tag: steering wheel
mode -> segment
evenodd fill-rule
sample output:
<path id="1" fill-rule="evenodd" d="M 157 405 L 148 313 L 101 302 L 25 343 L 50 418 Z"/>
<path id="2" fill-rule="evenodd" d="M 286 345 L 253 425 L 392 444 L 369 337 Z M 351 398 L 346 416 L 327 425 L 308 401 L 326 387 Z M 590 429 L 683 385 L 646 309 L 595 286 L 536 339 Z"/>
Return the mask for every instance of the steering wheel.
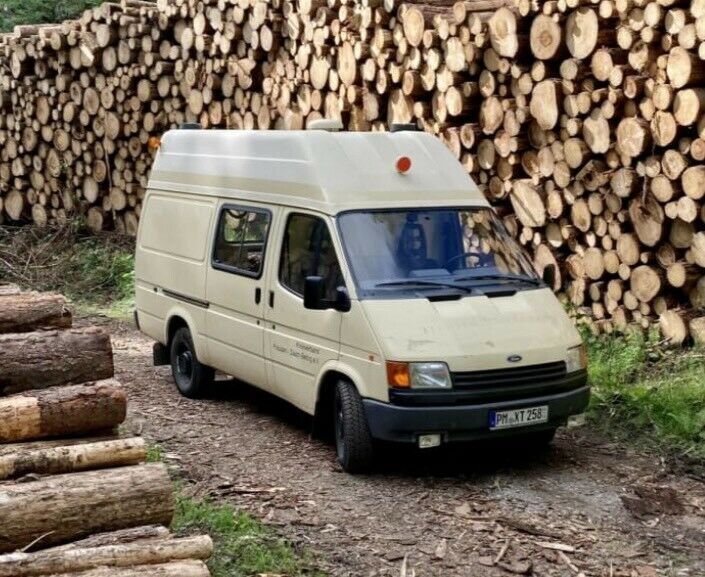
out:
<path id="1" fill-rule="evenodd" d="M 451 258 L 443 264 L 443 268 L 451 270 L 449 265 L 464 258 L 475 257 L 481 256 L 476 252 L 466 252 L 457 255 Z M 451 269 L 454 270 L 456 269 Z"/>

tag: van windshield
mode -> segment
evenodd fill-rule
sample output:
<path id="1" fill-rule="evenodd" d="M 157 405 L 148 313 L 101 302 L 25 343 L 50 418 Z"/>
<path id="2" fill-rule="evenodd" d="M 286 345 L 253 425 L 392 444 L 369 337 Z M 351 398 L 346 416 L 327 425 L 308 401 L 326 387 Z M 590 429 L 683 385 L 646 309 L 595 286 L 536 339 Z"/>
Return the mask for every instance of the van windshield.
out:
<path id="1" fill-rule="evenodd" d="M 488 208 L 412 210 L 358 211 L 343 213 L 337 220 L 350 267 L 361 297 L 382 297 L 399 292 L 413 294 L 428 290 L 447 290 L 470 293 L 483 287 L 511 284 L 513 290 L 527 289 L 543 286 L 531 264 L 494 212 Z"/>

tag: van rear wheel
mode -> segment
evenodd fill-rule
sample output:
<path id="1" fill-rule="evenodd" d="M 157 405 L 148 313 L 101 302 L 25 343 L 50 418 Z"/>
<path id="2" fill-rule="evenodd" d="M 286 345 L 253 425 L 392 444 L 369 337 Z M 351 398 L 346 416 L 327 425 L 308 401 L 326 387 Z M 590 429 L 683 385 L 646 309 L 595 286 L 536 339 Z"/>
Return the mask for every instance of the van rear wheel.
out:
<path id="1" fill-rule="evenodd" d="M 170 352 L 170 359 L 173 377 L 177 388 L 182 395 L 188 398 L 201 398 L 205 393 L 207 388 L 211 386 L 214 381 L 214 369 L 203 364 L 198 361 L 192 337 L 188 328 L 182 327 L 176 331 L 171 343 Z"/>
<path id="2" fill-rule="evenodd" d="M 345 471 L 352 474 L 366 472 L 371 468 L 374 462 L 374 452 L 373 441 L 369 429 L 361 398 L 354 385 L 347 381 L 339 381 L 336 386 L 335 403 L 335 441 L 338 460 Z"/>

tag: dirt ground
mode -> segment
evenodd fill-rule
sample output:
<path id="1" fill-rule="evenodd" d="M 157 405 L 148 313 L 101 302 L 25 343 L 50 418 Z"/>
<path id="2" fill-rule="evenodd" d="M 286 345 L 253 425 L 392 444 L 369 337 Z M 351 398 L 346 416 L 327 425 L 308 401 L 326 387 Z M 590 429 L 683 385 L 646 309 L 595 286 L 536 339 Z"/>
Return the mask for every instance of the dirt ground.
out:
<path id="1" fill-rule="evenodd" d="M 515 575 L 656 577 L 662 575 L 705 576 L 705 479 L 672 471 L 663 460 L 610 442 L 585 425 L 561 431 L 550 451 L 529 453 L 505 448 L 468 446 L 440 452 L 393 451 L 386 455 L 379 473 L 356 477 L 343 473 L 335 459 L 333 447 L 310 437 L 310 421 L 291 407 L 244 384 L 220 381 L 211 399 L 195 402 L 180 397 L 172 384 L 168 367 L 152 367 L 151 342 L 129 326 L 112 324 L 118 377 L 130 392 L 129 428 L 164 446 L 167 456 L 179 464 L 198 492 L 245 509 L 276 527 L 280 534 L 319 557 L 321 568 L 336 576 L 402 576 L 487 577 Z"/>

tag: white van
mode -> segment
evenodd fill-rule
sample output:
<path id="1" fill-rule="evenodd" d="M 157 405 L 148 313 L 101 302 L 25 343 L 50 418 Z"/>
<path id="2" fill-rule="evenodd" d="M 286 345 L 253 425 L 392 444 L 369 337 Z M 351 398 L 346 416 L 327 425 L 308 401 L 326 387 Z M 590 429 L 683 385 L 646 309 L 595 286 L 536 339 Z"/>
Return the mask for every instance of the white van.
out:
<path id="1" fill-rule="evenodd" d="M 277 395 L 315 417 L 313 422 L 334 432 L 338 457 L 344 469 L 353 473 L 371 467 L 376 441 L 410 443 L 425 448 L 456 441 L 521 436 L 546 444 L 570 416 L 584 411 L 589 401 L 585 352 L 580 336 L 550 289 L 536 272 L 463 168 L 438 140 L 422 132 L 404 130 L 391 133 L 339 133 L 319 129 L 304 131 L 259 131 L 176 130 L 165 134 L 156 158 L 141 216 L 136 253 L 136 320 L 141 330 L 155 340 L 155 364 L 171 364 L 178 391 L 188 397 L 199 397 L 213 380 L 215 369 Z"/>

